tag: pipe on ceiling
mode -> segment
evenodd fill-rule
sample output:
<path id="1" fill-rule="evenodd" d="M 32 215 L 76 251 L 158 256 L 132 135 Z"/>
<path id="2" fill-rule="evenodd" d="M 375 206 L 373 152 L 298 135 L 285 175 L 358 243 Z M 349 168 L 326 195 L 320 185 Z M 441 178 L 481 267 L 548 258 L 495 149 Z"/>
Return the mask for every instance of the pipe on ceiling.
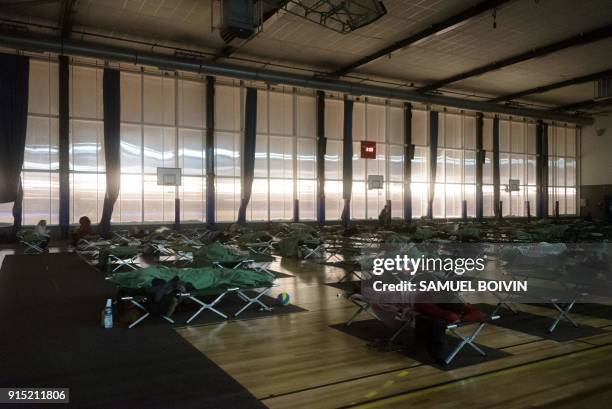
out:
<path id="1" fill-rule="evenodd" d="M 439 95 L 427 95 L 415 91 L 343 81 L 331 78 L 318 77 L 232 64 L 213 62 L 201 59 L 180 57 L 172 55 L 139 50 L 69 38 L 65 39 L 50 35 L 0 30 L 0 45 L 21 50 L 40 52 L 49 52 L 59 54 L 84 57 L 158 67 L 162 69 L 192 72 L 208 75 L 228 77 L 236 79 L 258 81 L 356 95 L 360 95 L 408 101 L 429 105 L 436 105 L 483 112 L 505 114 L 513 116 L 587 125 L 593 124 L 593 117 L 578 116 L 552 111 L 507 106 L 481 101 L 477 101 Z"/>

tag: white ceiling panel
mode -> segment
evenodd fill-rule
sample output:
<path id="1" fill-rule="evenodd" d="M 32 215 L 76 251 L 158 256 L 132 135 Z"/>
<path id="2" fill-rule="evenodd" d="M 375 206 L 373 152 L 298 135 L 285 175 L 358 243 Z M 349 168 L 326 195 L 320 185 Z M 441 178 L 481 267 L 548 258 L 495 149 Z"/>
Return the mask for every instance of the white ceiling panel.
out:
<path id="1" fill-rule="evenodd" d="M 492 12 L 484 13 L 447 31 L 360 67 L 350 75 L 375 82 L 421 86 L 495 61 L 612 23 L 612 2 L 608 0 L 514 0 L 499 8 L 496 13 L 497 28 L 493 28 Z M 473 0 L 383 0 L 388 13 L 377 21 L 352 33 L 343 35 L 283 11 L 278 12 L 255 37 L 236 49 L 225 61 L 291 70 L 310 70 L 314 72 L 332 72 L 408 36 L 418 32 L 475 4 Z M 218 32 L 220 13 L 218 0 L 77 0 L 74 9 L 74 28 L 76 36 L 95 41 L 114 42 L 118 40 L 139 41 L 138 47 L 153 49 L 157 46 L 184 48 L 215 55 L 226 47 Z M 565 50 L 448 85 L 445 92 L 481 97 L 503 95 L 611 68 L 612 39 Z M 0 8 L 0 16 L 4 23 L 18 21 L 30 24 L 31 30 L 39 30 L 33 23 L 60 27 L 62 1 Z M 585 84 L 526 97 L 525 101 L 552 105 L 569 103 L 589 98 L 592 84 Z"/>

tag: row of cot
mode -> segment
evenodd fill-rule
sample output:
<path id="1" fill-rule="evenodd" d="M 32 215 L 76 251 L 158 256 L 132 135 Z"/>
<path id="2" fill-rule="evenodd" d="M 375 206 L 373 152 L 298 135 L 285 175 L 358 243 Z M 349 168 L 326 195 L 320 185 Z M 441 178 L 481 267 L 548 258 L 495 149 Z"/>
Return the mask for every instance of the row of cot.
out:
<path id="1" fill-rule="evenodd" d="M 263 311 L 271 311 L 271 307 L 264 302 L 264 297 L 275 284 L 276 274 L 269 270 L 269 264 L 275 260 L 271 253 L 279 250 L 308 257 L 319 251 L 321 244 L 317 237 L 300 226 L 291 226 L 273 235 L 263 231 L 247 231 L 241 228 L 236 228 L 226 232 L 203 230 L 187 232 L 177 232 L 163 228 L 146 235 L 136 235 L 121 231 L 114 232 L 111 241 L 92 237 L 83 238 L 77 245 L 77 252 L 90 261 L 97 262 L 98 267 L 107 273 L 107 278 L 118 286 L 120 294 L 119 299 L 132 305 L 141 311 L 141 315 L 128 325 L 131 329 L 152 314 L 151 300 L 159 297 L 159 287 L 165 296 L 172 298 L 175 305 L 187 300 L 197 304 L 198 308 L 185 322 L 190 323 L 206 310 L 226 319 L 230 317 L 219 306 L 227 296 L 234 295 L 245 304 L 233 316 L 237 316 L 255 304 Z M 164 310 L 160 315 L 166 321 L 175 322 Z"/>
<path id="2" fill-rule="evenodd" d="M 507 246 L 487 245 L 472 247 L 482 251 L 481 256 L 498 261 L 505 281 L 530 281 L 529 292 L 508 289 L 488 291 L 495 301 L 469 335 L 461 335 L 456 329 L 474 322 L 470 321 L 449 322 L 446 329 L 461 340 L 444 360 L 446 364 L 450 363 L 462 348 L 469 345 L 483 355 L 486 354 L 474 343 L 486 323 L 499 319 L 502 309 L 515 313 L 514 304 L 522 302 L 550 304 L 557 313 L 552 319 L 547 329 L 550 334 L 556 329 L 560 322 L 565 321 L 575 327 L 579 326 L 570 315 L 575 304 L 596 297 L 610 301 L 612 297 L 612 276 L 610 272 L 610 253 L 605 242 L 598 245 L 587 244 L 571 246 L 561 243 L 553 244 L 540 243 L 536 244 Z M 455 244 L 446 241 L 438 242 L 434 250 L 426 245 L 410 243 L 391 233 L 379 234 L 379 245 L 368 248 L 353 246 L 353 255 L 348 254 L 351 267 L 341 281 L 358 280 L 352 292 L 346 296 L 356 307 L 356 311 L 346 324 L 350 326 L 362 312 L 366 312 L 375 319 L 388 324 L 389 320 L 383 318 L 385 314 L 391 313 L 395 324 L 401 323 L 389 341 L 393 342 L 407 328 L 413 327 L 419 307 L 432 301 L 417 303 L 413 300 L 406 302 L 386 302 L 378 297 L 370 297 L 362 292 L 370 288 L 373 279 L 370 261 L 374 258 L 394 258 L 397 254 L 423 253 L 424 247 L 434 255 L 450 254 L 457 251 Z M 475 276 L 422 272 L 426 276 L 410 275 L 406 277 L 397 274 L 393 275 L 393 279 L 410 281 L 427 279 L 440 280 L 494 280 L 481 276 Z M 455 302 L 463 303 L 462 294 L 457 293 Z M 595 260 L 598 268 L 593 268 Z"/>

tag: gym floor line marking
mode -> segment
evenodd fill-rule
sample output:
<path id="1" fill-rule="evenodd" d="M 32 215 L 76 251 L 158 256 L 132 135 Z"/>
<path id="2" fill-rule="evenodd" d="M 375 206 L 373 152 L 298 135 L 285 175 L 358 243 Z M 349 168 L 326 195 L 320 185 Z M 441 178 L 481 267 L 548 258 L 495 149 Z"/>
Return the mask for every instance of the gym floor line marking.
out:
<path id="1" fill-rule="evenodd" d="M 407 399 L 409 396 L 427 391 L 443 388 L 459 382 L 463 382 L 478 378 L 489 376 L 504 372 L 511 372 L 520 368 L 540 364 L 545 362 L 563 358 L 575 354 L 579 354 L 595 350 L 612 346 L 612 342 L 610 343 L 591 347 L 580 350 L 569 352 L 554 356 L 540 359 L 533 361 L 515 365 L 504 368 L 501 368 L 478 374 L 471 375 L 461 378 L 422 387 L 409 391 L 401 392 L 387 396 L 374 399 L 369 402 L 364 402 L 346 405 L 337 407 L 336 409 L 346 409 L 359 407 L 364 409 L 377 407 L 378 405 Z"/>
<path id="2" fill-rule="evenodd" d="M 416 361 L 415 364 L 410 366 L 392 369 L 370 374 L 364 375 L 357 377 L 345 379 L 324 384 L 317 385 L 306 388 L 275 394 L 260 398 L 258 399 L 261 401 L 272 399 L 285 396 L 309 391 L 330 386 L 333 386 L 347 382 L 351 382 L 371 377 L 383 375 L 400 371 L 397 375 L 399 377 L 404 377 L 408 375 L 407 369 L 412 369 L 427 365 Z M 537 339 L 498 348 L 500 350 L 526 345 L 543 341 L 547 339 L 539 338 Z"/>

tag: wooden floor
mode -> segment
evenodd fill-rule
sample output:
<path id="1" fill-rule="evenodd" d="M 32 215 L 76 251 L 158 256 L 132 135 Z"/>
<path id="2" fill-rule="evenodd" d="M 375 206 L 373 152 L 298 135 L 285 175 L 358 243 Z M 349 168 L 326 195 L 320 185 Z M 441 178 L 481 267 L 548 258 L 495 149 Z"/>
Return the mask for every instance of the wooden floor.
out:
<path id="1" fill-rule="evenodd" d="M 270 408 L 421 408 L 468 409 L 489 408 L 612 409 L 612 320 L 578 315 L 572 315 L 579 323 L 605 329 L 603 334 L 561 343 L 492 325 L 487 326 L 477 341 L 481 344 L 506 351 L 510 356 L 458 369 L 444 371 L 418 362 L 398 352 L 382 352 L 367 347 L 364 341 L 328 327 L 346 321 L 354 311 L 354 307 L 344 298 L 337 296 L 341 291 L 323 283 L 338 281 L 344 274 L 342 270 L 307 262 L 286 261 L 272 265 L 273 269 L 295 276 L 278 280 L 280 285 L 271 295 L 287 290 L 293 303 L 309 311 L 305 312 L 217 324 L 176 328 L 181 335 L 243 385 Z M 523 309 L 535 314 L 550 316 L 555 312 L 545 308 L 521 305 Z M 0 261 L 14 251 L 0 247 Z M 66 250 L 52 247 L 51 252 Z"/>
<path id="2" fill-rule="evenodd" d="M 179 333 L 248 389 L 269 408 L 331 408 L 348 407 L 383 408 L 612 408 L 612 320 L 575 315 L 577 322 L 606 329 L 605 334 L 561 343 L 491 325 L 487 326 L 477 341 L 481 344 L 506 351 L 511 356 L 458 369 L 445 371 L 422 364 L 398 352 L 381 352 L 367 347 L 364 341 L 328 327 L 347 320 L 354 311 L 350 303 L 337 295 L 342 291 L 323 284 L 337 281 L 343 274 L 342 270 L 307 262 L 285 261 L 272 267 L 296 277 L 279 279 L 280 286 L 271 295 L 287 290 L 293 303 L 309 311 L 301 313 L 210 325 L 178 328 Z M 538 315 L 552 315 L 553 311 L 540 307 L 522 306 L 521 308 Z"/>

